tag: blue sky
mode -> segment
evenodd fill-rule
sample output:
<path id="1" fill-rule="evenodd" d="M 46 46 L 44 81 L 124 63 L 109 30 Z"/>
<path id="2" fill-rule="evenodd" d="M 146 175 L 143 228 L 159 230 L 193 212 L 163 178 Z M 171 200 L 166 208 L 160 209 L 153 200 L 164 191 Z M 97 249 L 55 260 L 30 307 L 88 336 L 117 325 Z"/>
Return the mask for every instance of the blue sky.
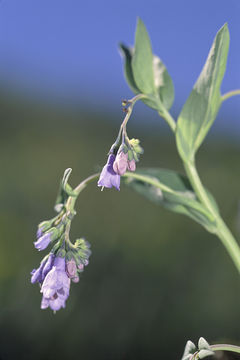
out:
<path id="1" fill-rule="evenodd" d="M 49 100 L 74 101 L 87 104 L 93 107 L 99 104 L 113 108 L 118 107 L 122 98 L 131 97 L 132 95 L 125 82 L 122 71 L 122 64 L 117 47 L 119 40 L 133 45 L 136 17 L 140 16 L 145 23 L 150 34 L 154 52 L 160 56 L 167 66 L 175 85 L 176 94 L 175 109 L 179 109 L 187 97 L 204 63 L 215 34 L 224 23 L 228 21 L 231 39 L 228 66 L 223 85 L 223 92 L 240 87 L 240 0 L 206 0 L 196 1 L 190 0 L 172 1 L 151 0 L 141 1 L 130 0 L 112 1 L 50 0 L 0 0 L 0 80 L 3 86 L 13 88 L 30 95 L 41 95 Z M 240 114 L 240 96 L 224 104 L 223 111 Z"/>

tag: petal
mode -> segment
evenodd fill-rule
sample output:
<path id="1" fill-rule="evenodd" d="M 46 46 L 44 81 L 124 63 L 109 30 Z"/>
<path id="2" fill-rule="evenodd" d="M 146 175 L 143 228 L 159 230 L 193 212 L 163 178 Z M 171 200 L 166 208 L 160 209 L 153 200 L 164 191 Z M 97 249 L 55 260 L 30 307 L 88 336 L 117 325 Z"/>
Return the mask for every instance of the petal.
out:
<path id="1" fill-rule="evenodd" d="M 62 271 L 58 271 L 57 276 L 57 287 L 58 289 L 62 287 L 68 287 L 69 289 L 70 285 L 70 280 L 66 273 Z"/>
<path id="2" fill-rule="evenodd" d="M 119 192 L 120 190 L 120 175 L 116 175 L 116 177 L 114 177 L 110 180 L 112 180 L 112 186 L 114 186 Z"/>
<path id="3" fill-rule="evenodd" d="M 41 237 L 43 234 L 43 232 L 41 228 L 38 228 L 37 233 L 36 232 L 37 239 Z"/>
<path id="4" fill-rule="evenodd" d="M 42 236 L 35 242 L 34 243 L 35 248 L 39 250 L 40 251 L 45 249 L 49 244 L 51 240 L 51 238 L 50 233 L 47 233 Z"/>
<path id="5" fill-rule="evenodd" d="M 58 270 L 65 271 L 65 258 L 60 257 L 56 257 L 54 261 L 54 265 L 57 269 Z"/>
<path id="6" fill-rule="evenodd" d="M 132 161 L 128 161 L 128 170 L 134 172 L 136 169 L 136 164 L 134 159 L 130 160 Z"/>
<path id="7" fill-rule="evenodd" d="M 44 279 L 48 273 L 51 269 L 53 265 L 54 257 L 55 257 L 53 253 L 51 253 L 48 258 L 47 261 L 44 266 L 42 272 L 42 278 Z"/>
<path id="8" fill-rule="evenodd" d="M 31 283 L 42 282 L 43 280 L 42 272 L 43 268 L 45 265 L 47 261 L 47 260 L 48 259 L 44 260 L 40 263 L 40 265 L 38 269 L 33 269 L 31 273 L 32 277 L 31 278 Z"/>
<path id="9" fill-rule="evenodd" d="M 57 278 L 58 276 L 57 271 L 55 266 L 54 266 L 47 275 L 44 280 L 40 291 L 42 292 L 44 296 L 48 298 L 54 294 L 57 289 Z M 53 294 L 52 293 L 53 291 Z"/>
<path id="10" fill-rule="evenodd" d="M 65 288 L 58 289 L 57 292 L 57 296 L 62 299 L 65 300 L 69 297 L 69 288 L 63 287 Z"/>
<path id="11" fill-rule="evenodd" d="M 49 299 L 53 297 L 56 292 L 56 289 L 51 288 L 49 287 L 46 287 L 40 291 L 42 292 L 44 297 L 47 299 Z"/>
<path id="12" fill-rule="evenodd" d="M 65 300 L 62 299 L 58 297 L 59 298 L 57 298 L 53 300 L 49 300 L 49 304 L 50 308 L 54 311 L 58 311 L 59 310 L 63 307 L 64 309 L 65 305 Z"/>
<path id="13" fill-rule="evenodd" d="M 33 271 L 31 273 L 32 277 L 31 278 L 31 283 L 33 283 L 40 282 L 42 277 L 41 276 L 41 272 L 39 268 L 37 269 L 33 269 Z"/>
<path id="14" fill-rule="evenodd" d="M 45 309 L 49 307 L 49 300 L 47 299 L 43 296 L 42 298 L 41 305 L 41 309 Z"/>

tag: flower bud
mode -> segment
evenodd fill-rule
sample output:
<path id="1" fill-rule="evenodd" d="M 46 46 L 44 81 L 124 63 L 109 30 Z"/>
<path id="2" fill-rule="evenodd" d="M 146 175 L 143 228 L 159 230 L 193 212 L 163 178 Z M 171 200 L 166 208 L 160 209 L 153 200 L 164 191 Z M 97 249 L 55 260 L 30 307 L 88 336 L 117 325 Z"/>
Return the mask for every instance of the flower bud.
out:
<path id="1" fill-rule="evenodd" d="M 77 276 L 71 279 L 74 283 L 78 283 L 79 281 L 79 276 Z"/>
<path id="2" fill-rule="evenodd" d="M 46 249 L 49 244 L 51 240 L 51 234 L 49 233 L 47 233 L 43 235 L 35 242 L 34 243 L 35 248 L 39 250 L 40 251 Z"/>
<path id="3" fill-rule="evenodd" d="M 128 165 L 127 169 L 130 171 L 134 172 L 136 169 L 136 164 L 134 159 L 130 160 L 132 161 L 128 161 Z"/>
<path id="4" fill-rule="evenodd" d="M 72 259 L 69 261 L 67 261 L 66 266 L 66 271 L 69 278 L 73 279 L 77 277 L 77 269 L 76 262 Z"/>
<path id="5" fill-rule="evenodd" d="M 51 228 L 52 224 L 52 220 L 48 221 L 45 221 L 41 222 L 38 226 L 37 235 L 37 239 L 41 237 L 44 233 L 45 232 Z"/>
<path id="6" fill-rule="evenodd" d="M 78 268 L 81 272 L 82 271 L 84 270 L 84 266 L 81 262 L 78 266 Z"/>
<path id="7" fill-rule="evenodd" d="M 57 240 L 60 236 L 63 230 L 63 228 L 60 228 L 58 229 L 54 227 L 49 230 L 49 231 L 45 233 L 40 237 L 38 239 L 34 244 L 35 248 L 39 250 L 39 251 L 44 250 L 48 246 L 51 241 Z"/>
<path id="8" fill-rule="evenodd" d="M 119 152 L 121 153 L 118 153 L 115 160 L 113 164 L 113 169 L 117 175 L 122 175 L 126 172 L 128 165 L 128 154 L 123 152 Z"/>

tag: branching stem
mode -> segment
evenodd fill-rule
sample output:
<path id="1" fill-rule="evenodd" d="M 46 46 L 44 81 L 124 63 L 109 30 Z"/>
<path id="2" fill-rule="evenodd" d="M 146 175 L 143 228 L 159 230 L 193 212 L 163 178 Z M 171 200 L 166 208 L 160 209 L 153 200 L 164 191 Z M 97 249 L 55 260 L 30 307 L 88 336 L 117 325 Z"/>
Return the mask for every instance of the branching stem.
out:
<path id="1" fill-rule="evenodd" d="M 212 215 L 216 222 L 216 229 L 215 233 L 219 238 L 225 247 L 237 268 L 240 274 L 240 248 L 237 242 L 218 212 L 212 203 L 202 183 L 196 168 L 194 161 L 190 162 L 184 162 L 184 166 L 186 173 L 193 188 L 199 200 Z M 228 93 L 223 96 L 224 100 L 231 96 L 235 95 L 240 94 L 240 90 L 236 90 Z M 166 109 L 165 118 L 169 120 L 173 119 Z M 176 130 L 176 126 L 174 129 L 171 125 L 170 127 L 174 133 Z M 176 124 L 174 120 L 174 124 Z"/>

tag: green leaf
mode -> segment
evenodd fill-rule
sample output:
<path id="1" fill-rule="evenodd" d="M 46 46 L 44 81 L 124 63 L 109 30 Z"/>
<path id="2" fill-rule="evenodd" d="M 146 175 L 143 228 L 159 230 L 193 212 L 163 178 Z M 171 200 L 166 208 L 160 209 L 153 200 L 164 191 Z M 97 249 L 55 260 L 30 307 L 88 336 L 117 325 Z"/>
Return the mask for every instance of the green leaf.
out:
<path id="1" fill-rule="evenodd" d="M 208 350 L 202 349 L 204 350 L 200 350 L 198 354 L 198 356 L 201 360 L 202 359 L 206 357 L 214 355 L 214 352 L 212 350 Z"/>
<path id="2" fill-rule="evenodd" d="M 181 360 L 186 360 L 190 358 L 196 351 L 197 349 L 195 345 L 192 341 L 188 340 L 185 347 L 183 355 Z"/>
<path id="3" fill-rule="evenodd" d="M 58 192 L 56 201 L 55 206 L 54 208 L 56 212 L 60 212 L 65 204 L 69 196 L 76 196 L 76 195 L 69 184 L 68 185 L 68 180 L 72 170 L 73 169 L 69 168 L 65 170 L 62 180 L 61 180 Z"/>
<path id="4" fill-rule="evenodd" d="M 138 19 L 135 37 L 135 44 L 134 51 L 132 59 L 132 69 L 134 78 L 137 86 L 143 94 L 151 94 L 155 92 L 154 80 L 153 69 L 153 57 L 150 40 L 145 26 L 141 19 Z"/>
<path id="5" fill-rule="evenodd" d="M 154 109 L 161 112 L 164 107 L 169 110 L 174 100 L 174 88 L 172 80 L 163 62 L 155 55 L 153 55 L 153 61 L 154 83 L 156 92 L 152 95 L 148 95 L 148 99 L 141 99 L 145 104 Z M 124 74 L 127 82 L 132 91 L 136 94 L 142 93 L 138 88 L 134 79 L 133 74 L 131 63 L 132 61 L 133 49 L 129 48 L 123 44 L 120 44 L 120 48 L 123 55 L 125 59 L 124 68 Z"/>
<path id="6" fill-rule="evenodd" d="M 123 56 L 125 60 L 124 65 L 124 75 L 127 82 L 132 91 L 136 94 L 139 94 L 140 92 L 140 91 L 137 86 L 134 79 L 132 69 L 132 65 L 131 65 L 133 53 L 133 49 L 128 47 L 123 44 L 118 45 L 120 46 L 121 53 Z"/>
<path id="7" fill-rule="evenodd" d="M 135 48 L 128 47 L 123 44 L 120 44 L 120 50 L 125 60 L 124 63 L 124 74 L 128 84 L 132 91 L 136 94 L 142 93 L 148 96 L 144 99 L 142 100 L 145 104 L 161 113 L 165 112 L 165 109 L 169 110 L 172 105 L 174 98 L 174 88 L 172 80 L 168 73 L 166 67 L 159 57 L 152 54 L 151 43 L 145 26 L 139 18 L 137 25 L 135 41 Z"/>
<path id="8" fill-rule="evenodd" d="M 72 170 L 71 168 L 67 168 L 64 173 L 62 180 L 62 187 L 65 191 L 67 184 L 68 180 L 72 171 Z"/>
<path id="9" fill-rule="evenodd" d="M 139 180 L 129 175 L 125 180 L 125 183 L 130 187 L 147 198 L 151 201 L 163 206 L 164 207 L 175 212 L 187 215 L 205 227 L 208 231 L 213 232 L 215 231 L 215 222 L 212 216 L 204 206 L 198 201 L 194 192 L 187 178 L 184 176 L 172 171 L 164 169 L 153 168 L 151 169 L 142 169 L 135 172 L 138 174 L 143 175 L 146 180 Z M 161 190 L 161 184 L 162 184 L 168 187 L 170 191 Z M 156 186 L 148 183 L 148 178 L 151 183 L 153 179 L 160 186 Z"/>
<path id="10" fill-rule="evenodd" d="M 227 24 L 226 24 L 218 31 L 211 48 L 208 57 L 201 73 L 196 83 L 179 116 L 177 124 L 176 138 L 178 150 L 183 160 L 188 161 L 192 161 L 197 150 L 200 146 L 214 121 L 222 101 L 221 98 L 220 89 L 225 71 L 229 45 L 229 34 Z"/>
<path id="11" fill-rule="evenodd" d="M 206 350 L 211 350 L 211 348 L 207 341 L 202 337 L 200 337 L 198 342 L 198 346 L 199 350 L 205 349 Z"/>
<path id="12" fill-rule="evenodd" d="M 153 58 L 153 63 L 154 81 L 155 87 L 157 90 L 158 96 L 164 107 L 168 110 L 170 109 L 173 103 L 174 99 L 174 85 L 165 65 L 164 64 L 158 56 L 154 55 Z M 161 110 L 160 106 L 158 110 Z"/>

